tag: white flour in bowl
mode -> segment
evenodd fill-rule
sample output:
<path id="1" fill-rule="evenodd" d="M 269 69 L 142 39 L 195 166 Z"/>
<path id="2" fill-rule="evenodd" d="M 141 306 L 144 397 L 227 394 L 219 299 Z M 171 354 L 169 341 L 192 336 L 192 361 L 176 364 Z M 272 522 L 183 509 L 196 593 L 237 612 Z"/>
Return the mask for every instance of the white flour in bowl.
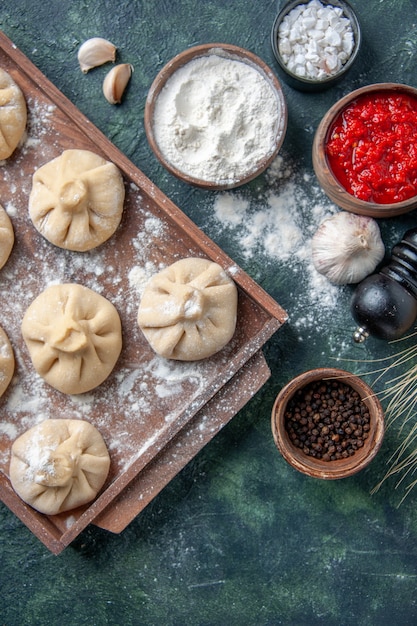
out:
<path id="1" fill-rule="evenodd" d="M 156 99 L 154 114 L 154 128 L 155 140 L 165 158 L 178 170 L 195 178 L 216 183 L 225 180 L 239 180 L 255 170 L 261 160 L 273 153 L 276 145 L 278 127 L 283 114 L 276 93 L 265 77 L 255 68 L 244 62 L 214 54 L 196 58 L 184 65 L 172 75 Z"/>

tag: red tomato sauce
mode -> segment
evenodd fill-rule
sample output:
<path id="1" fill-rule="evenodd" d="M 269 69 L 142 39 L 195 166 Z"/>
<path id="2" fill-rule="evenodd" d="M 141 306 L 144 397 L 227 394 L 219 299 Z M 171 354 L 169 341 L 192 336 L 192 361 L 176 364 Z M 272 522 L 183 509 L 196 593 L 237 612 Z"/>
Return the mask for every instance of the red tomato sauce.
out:
<path id="1" fill-rule="evenodd" d="M 392 92 L 382 92 L 358 97 L 340 113 L 331 127 L 326 146 L 326 154 L 329 166 L 338 180 L 347 191 L 354 196 L 365 201 L 383 204 L 396 203 L 409 199 L 417 194 L 417 99 L 407 94 Z"/>

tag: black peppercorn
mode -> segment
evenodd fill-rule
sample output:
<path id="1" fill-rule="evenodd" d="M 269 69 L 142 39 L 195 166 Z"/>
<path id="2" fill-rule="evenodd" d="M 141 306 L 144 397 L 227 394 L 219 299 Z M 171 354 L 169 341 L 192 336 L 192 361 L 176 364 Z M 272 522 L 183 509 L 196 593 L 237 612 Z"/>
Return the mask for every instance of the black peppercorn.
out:
<path id="1" fill-rule="evenodd" d="M 325 461 L 330 461 L 347 458 L 353 455 L 357 449 L 361 448 L 369 435 L 370 425 L 370 417 L 368 409 L 358 393 L 350 386 L 340 381 L 330 380 L 312 382 L 302 389 L 297 391 L 288 404 L 285 416 L 285 427 L 291 441 L 307 455 Z"/>

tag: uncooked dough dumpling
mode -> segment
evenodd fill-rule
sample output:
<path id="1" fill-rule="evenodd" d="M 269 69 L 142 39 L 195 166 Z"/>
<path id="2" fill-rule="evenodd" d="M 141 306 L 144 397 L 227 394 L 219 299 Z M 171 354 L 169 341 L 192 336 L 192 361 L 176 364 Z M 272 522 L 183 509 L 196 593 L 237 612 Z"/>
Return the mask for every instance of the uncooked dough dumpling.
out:
<path id="1" fill-rule="evenodd" d="M 14 242 L 14 232 L 12 222 L 4 209 L 0 204 L 0 269 L 4 266 L 10 255 Z"/>
<path id="2" fill-rule="evenodd" d="M 74 149 L 64 151 L 61 155 L 42 166 L 33 174 L 33 183 L 29 198 L 29 213 L 35 227 L 46 239 L 56 246 L 74 251 L 82 252 L 95 248 L 110 238 L 116 230 L 121 220 L 123 210 L 125 191 L 123 180 L 119 169 L 112 163 L 91 151 Z"/>
<path id="3" fill-rule="evenodd" d="M 193 361 L 209 357 L 224 347 L 231 339 L 235 331 L 237 314 L 237 288 L 233 281 L 218 264 L 206 259 L 192 257 L 183 259 L 174 263 L 151 278 L 146 286 L 139 306 L 138 323 L 146 338 L 155 352 L 163 357 L 186 361 Z"/>
<path id="4" fill-rule="evenodd" d="M 103 382 L 114 368 L 122 347 L 122 334 L 120 317 L 114 305 L 101 295 L 86 287 L 78 284 L 69 283 L 50 286 L 37 297 L 27 309 L 22 322 L 22 333 L 35 369 L 51 386 L 66 394 L 79 394 L 92 390 Z"/>
<path id="5" fill-rule="evenodd" d="M 25 99 L 21 90 L 9 74 L 4 70 L 0 68 L 0 160 L 7 159 L 14 151 L 22 138 L 26 128 L 27 118 L 27 108 Z"/>
<path id="6" fill-rule="evenodd" d="M 15 366 L 15 362 L 13 350 L 7 335 L 4 330 L 0 326 L 0 397 L 4 394 L 13 376 Z"/>
<path id="7" fill-rule="evenodd" d="M 64 419 L 47 419 L 28 430 L 15 440 L 11 448 L 10 479 L 13 488 L 23 501 L 44 514 L 53 515 L 76 508 L 93 500 L 104 484 L 109 472 L 110 458 L 106 445 L 99 431 L 90 423 L 82 420 Z"/>

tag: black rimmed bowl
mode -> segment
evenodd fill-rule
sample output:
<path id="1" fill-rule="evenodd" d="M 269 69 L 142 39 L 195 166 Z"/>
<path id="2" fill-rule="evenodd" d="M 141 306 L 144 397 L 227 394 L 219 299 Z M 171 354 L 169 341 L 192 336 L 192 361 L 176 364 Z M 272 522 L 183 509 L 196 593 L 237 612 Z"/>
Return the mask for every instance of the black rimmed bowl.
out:
<path id="1" fill-rule="evenodd" d="M 316 79 L 300 76 L 294 73 L 289 69 L 280 52 L 279 39 L 279 31 L 284 18 L 294 9 L 302 5 L 307 5 L 311 0 L 291 0 L 283 5 L 279 11 L 274 21 L 271 33 L 271 45 L 277 64 L 279 75 L 288 85 L 300 91 L 309 92 L 317 92 L 327 89 L 341 81 L 352 66 L 355 61 L 360 49 L 361 41 L 361 30 L 357 15 L 349 3 L 345 0 L 320 0 L 323 6 L 330 6 L 342 9 L 343 13 L 343 17 L 347 18 L 350 22 L 354 38 L 354 44 L 353 49 L 348 59 L 337 72 L 320 79 Z"/>

